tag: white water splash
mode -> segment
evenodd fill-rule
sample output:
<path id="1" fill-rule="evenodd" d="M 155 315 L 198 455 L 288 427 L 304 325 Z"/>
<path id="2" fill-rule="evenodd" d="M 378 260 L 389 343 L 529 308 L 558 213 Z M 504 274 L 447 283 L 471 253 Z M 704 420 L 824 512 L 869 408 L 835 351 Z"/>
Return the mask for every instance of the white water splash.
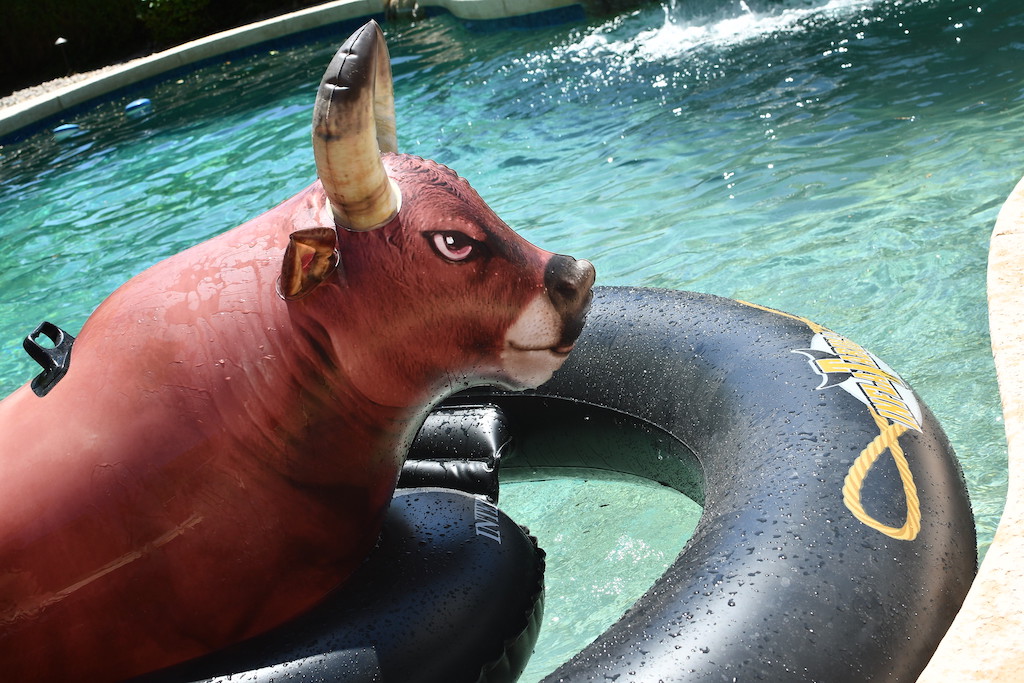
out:
<path id="1" fill-rule="evenodd" d="M 699 48 L 719 48 L 741 45 L 769 35 L 801 32 L 817 19 L 840 20 L 861 13 L 875 5 L 880 0 L 825 0 L 795 7 L 784 7 L 769 11 L 756 11 L 744 0 L 738 0 L 737 4 L 718 8 L 713 12 L 702 15 L 694 13 L 685 2 L 679 7 L 673 2 L 663 6 L 665 17 L 662 25 L 630 36 L 622 35 L 622 17 L 617 18 L 590 30 L 573 43 L 563 47 L 558 58 L 576 61 L 592 59 L 597 56 L 610 56 L 647 61 L 672 59 Z"/>

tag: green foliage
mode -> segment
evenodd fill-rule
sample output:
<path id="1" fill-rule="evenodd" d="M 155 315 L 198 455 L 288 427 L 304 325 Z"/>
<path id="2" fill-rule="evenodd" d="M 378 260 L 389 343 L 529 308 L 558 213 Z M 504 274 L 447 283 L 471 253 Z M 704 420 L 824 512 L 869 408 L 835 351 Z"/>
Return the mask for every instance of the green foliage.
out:
<path id="1" fill-rule="evenodd" d="M 139 4 L 138 16 L 154 41 L 159 44 L 172 44 L 181 43 L 200 35 L 210 29 L 208 9 L 211 0 L 138 0 Z"/>
<path id="2" fill-rule="evenodd" d="M 73 72 L 81 72 L 165 48 L 215 32 L 315 4 L 320 0 L 0 0 L 0 95 Z M 62 36 L 68 42 L 59 48 L 54 42 Z"/>
<path id="3" fill-rule="evenodd" d="M 134 55 L 146 47 L 147 36 L 136 15 L 137 0 L 0 0 L 2 8 L 0 26 L 0 92 L 37 83 L 72 72 L 79 72 Z M 56 47 L 55 42 L 61 36 L 68 41 L 63 47 Z"/>

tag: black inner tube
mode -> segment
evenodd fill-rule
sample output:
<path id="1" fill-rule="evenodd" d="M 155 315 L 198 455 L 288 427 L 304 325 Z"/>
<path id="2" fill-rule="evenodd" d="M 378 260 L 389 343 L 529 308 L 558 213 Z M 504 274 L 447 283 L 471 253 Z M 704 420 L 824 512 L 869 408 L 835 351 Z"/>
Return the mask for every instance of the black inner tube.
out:
<path id="1" fill-rule="evenodd" d="M 704 477 L 701 465 L 694 453 L 664 429 L 630 415 L 598 406 L 550 397 L 507 395 L 500 399 L 501 410 L 515 434 L 515 443 L 501 462 L 502 481 L 529 478 L 530 471 L 570 469 L 594 470 L 640 477 L 672 488 L 701 505 L 704 501 Z"/>
<path id="2" fill-rule="evenodd" d="M 203 657 L 135 679 L 131 683 L 227 683 L 231 681 L 318 683 L 352 682 L 453 683 L 511 683 L 523 671 L 537 638 L 543 613 L 544 554 L 525 530 L 481 497 L 454 490 L 435 488 L 410 488 L 395 493 L 378 545 L 353 577 L 312 610 L 267 633 Z"/>
<path id="3" fill-rule="evenodd" d="M 551 675 L 549 681 L 799 680 L 812 681 L 916 680 L 960 607 L 976 570 L 976 534 L 962 473 L 945 436 L 930 412 L 889 369 L 854 343 L 802 318 L 710 295 L 650 289 L 598 288 L 585 331 L 564 367 L 543 387 L 526 395 L 476 392 L 453 400 L 492 400 L 505 411 L 520 442 L 502 467 L 586 467 L 628 472 L 670 485 L 704 505 L 704 514 L 687 546 L 654 586 L 607 632 Z"/>

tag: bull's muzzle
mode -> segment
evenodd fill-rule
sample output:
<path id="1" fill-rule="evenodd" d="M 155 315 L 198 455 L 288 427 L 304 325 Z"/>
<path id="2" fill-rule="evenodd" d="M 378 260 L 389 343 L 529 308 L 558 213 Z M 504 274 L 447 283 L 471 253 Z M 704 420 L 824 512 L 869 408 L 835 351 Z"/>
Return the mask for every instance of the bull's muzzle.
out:
<path id="1" fill-rule="evenodd" d="M 562 321 L 562 332 L 557 349 L 568 351 L 581 333 L 592 298 L 592 287 L 595 281 L 595 269 L 589 261 L 576 259 L 570 256 L 555 254 L 546 265 L 544 283 L 552 305 Z"/>
<path id="2" fill-rule="evenodd" d="M 590 262 L 561 255 L 554 255 L 549 259 L 544 272 L 544 292 L 533 298 L 508 330 L 501 358 L 504 377 L 508 380 L 508 386 L 514 388 L 536 387 L 548 380 L 567 358 L 582 330 L 592 297 L 592 287 L 595 280 L 595 270 Z"/>

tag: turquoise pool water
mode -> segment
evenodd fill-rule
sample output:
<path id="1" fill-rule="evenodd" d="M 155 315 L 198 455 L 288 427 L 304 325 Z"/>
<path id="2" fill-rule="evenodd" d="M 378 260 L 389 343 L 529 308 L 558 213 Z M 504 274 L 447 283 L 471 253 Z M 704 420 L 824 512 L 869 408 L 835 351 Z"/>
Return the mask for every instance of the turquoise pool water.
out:
<path id="1" fill-rule="evenodd" d="M 1005 444 L 987 331 L 985 276 L 988 238 L 999 206 L 1024 170 L 1021 127 L 1024 106 L 1024 10 L 1016 0 L 680 0 L 678 6 L 652 3 L 622 14 L 527 31 L 470 28 L 447 15 L 386 29 L 394 60 L 400 148 L 448 164 L 463 174 L 507 221 L 540 246 L 594 260 L 601 284 L 635 284 L 713 292 L 805 315 L 859 341 L 902 373 L 937 414 L 963 462 L 974 504 L 982 554 L 992 539 L 1006 491 Z M 147 265 L 270 208 L 314 179 L 308 129 L 314 86 L 345 32 L 338 35 L 216 63 L 81 111 L 74 118 L 87 132 L 59 142 L 45 132 L 0 150 L 0 396 L 35 374 L 19 340 L 43 318 L 75 332 L 103 296 Z M 503 507 L 535 531 L 549 552 L 548 610 L 537 654 L 524 680 L 535 680 L 616 619 L 679 551 L 699 512 L 671 493 L 642 483 L 607 481 L 583 473 L 576 479 L 510 484 L 503 491 Z M 123 106 L 139 95 L 154 101 L 149 118 L 126 118 Z M 676 518 L 653 514 L 670 506 Z"/>

